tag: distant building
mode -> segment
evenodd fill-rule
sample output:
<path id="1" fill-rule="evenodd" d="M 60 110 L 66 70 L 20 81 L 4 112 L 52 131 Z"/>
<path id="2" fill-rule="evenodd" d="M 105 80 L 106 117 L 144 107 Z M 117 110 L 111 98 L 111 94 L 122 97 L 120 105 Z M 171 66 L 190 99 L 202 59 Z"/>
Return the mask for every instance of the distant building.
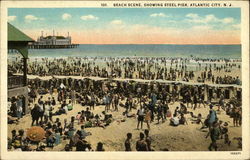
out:
<path id="1" fill-rule="evenodd" d="M 36 44 L 41 45 L 70 45 L 71 43 L 71 37 L 69 36 L 69 32 L 68 35 L 67 37 L 61 36 L 55 36 L 53 33 L 53 36 L 48 36 L 44 37 L 43 34 L 42 32 L 42 34 L 37 40 Z"/>
<path id="2" fill-rule="evenodd" d="M 53 32 L 53 36 L 49 35 L 50 36 L 43 36 L 43 31 L 40 37 L 38 37 L 37 41 L 29 44 L 29 49 L 47 49 L 64 48 L 75 48 L 79 45 L 77 44 L 72 44 L 71 41 L 71 36 L 69 36 L 69 32 L 67 37 L 61 36 L 55 36 L 54 31 Z"/>

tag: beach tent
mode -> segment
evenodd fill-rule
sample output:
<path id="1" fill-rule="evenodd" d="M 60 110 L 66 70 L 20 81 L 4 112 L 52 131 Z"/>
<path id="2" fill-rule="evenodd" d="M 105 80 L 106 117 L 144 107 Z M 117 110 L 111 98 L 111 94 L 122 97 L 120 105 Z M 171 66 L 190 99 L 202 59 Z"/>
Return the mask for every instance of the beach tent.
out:
<path id="1" fill-rule="evenodd" d="M 107 81 L 112 82 L 117 81 L 131 83 L 137 82 L 138 83 L 149 83 L 147 84 L 155 83 L 159 83 L 169 85 L 173 84 L 177 85 L 181 84 L 184 85 L 201 86 L 205 86 L 219 88 L 227 88 L 231 87 L 236 88 L 241 88 L 241 86 L 240 85 L 232 84 L 210 84 L 193 82 L 179 81 L 161 80 L 153 80 L 135 79 L 128 79 L 116 78 L 112 79 L 99 77 L 92 77 L 74 76 L 48 76 L 42 77 L 34 75 L 28 75 L 29 80 L 30 79 L 34 79 L 38 78 L 42 80 L 49 80 L 53 78 L 62 79 L 69 78 L 81 80 L 87 79 L 91 80 L 100 81 Z M 14 74 L 17 75 L 19 74 Z"/>

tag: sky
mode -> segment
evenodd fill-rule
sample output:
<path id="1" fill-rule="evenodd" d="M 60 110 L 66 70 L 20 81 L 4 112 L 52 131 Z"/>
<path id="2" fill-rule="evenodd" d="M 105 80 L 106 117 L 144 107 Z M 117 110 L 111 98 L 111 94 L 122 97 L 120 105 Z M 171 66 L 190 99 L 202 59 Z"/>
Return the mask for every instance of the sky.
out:
<path id="1" fill-rule="evenodd" d="M 8 8 L 8 22 L 12 24 L 21 30 L 35 40 L 41 35 L 41 31 L 43 31 L 44 35 L 52 35 L 54 29 L 56 34 L 60 35 L 67 36 L 68 32 L 72 38 L 73 43 L 84 44 L 240 44 L 240 27 L 241 21 L 240 8 Z"/>

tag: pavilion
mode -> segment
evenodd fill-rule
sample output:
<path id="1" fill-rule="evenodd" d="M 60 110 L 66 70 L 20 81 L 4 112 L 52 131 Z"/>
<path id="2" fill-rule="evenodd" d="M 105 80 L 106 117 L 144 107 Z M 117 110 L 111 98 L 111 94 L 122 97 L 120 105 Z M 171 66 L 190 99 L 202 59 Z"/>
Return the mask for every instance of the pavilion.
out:
<path id="1" fill-rule="evenodd" d="M 14 97 L 15 96 L 19 96 L 21 95 L 25 97 L 23 109 L 23 111 L 26 113 L 24 114 L 28 113 L 28 96 L 27 77 L 27 69 L 28 49 L 28 44 L 29 42 L 33 42 L 34 40 L 29 37 L 21 31 L 9 23 L 8 24 L 8 50 L 15 50 L 19 52 L 22 56 L 23 62 L 23 76 L 13 75 L 12 74 L 8 72 L 8 98 Z"/>

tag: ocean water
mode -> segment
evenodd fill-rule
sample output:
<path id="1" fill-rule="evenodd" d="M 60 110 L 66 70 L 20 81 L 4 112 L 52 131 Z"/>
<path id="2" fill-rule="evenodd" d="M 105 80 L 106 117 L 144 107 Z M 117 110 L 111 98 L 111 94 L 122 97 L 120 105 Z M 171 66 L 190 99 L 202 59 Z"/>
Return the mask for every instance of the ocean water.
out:
<path id="1" fill-rule="evenodd" d="M 224 58 L 231 59 L 229 58 L 237 59 L 241 59 L 241 45 L 166 45 L 162 44 L 156 45 L 89 45 L 81 44 L 78 48 L 68 49 L 29 49 L 29 58 L 48 57 L 54 58 L 63 57 L 121 57 L 134 56 L 145 57 L 180 57 L 187 58 L 192 56 L 202 58 Z"/>

